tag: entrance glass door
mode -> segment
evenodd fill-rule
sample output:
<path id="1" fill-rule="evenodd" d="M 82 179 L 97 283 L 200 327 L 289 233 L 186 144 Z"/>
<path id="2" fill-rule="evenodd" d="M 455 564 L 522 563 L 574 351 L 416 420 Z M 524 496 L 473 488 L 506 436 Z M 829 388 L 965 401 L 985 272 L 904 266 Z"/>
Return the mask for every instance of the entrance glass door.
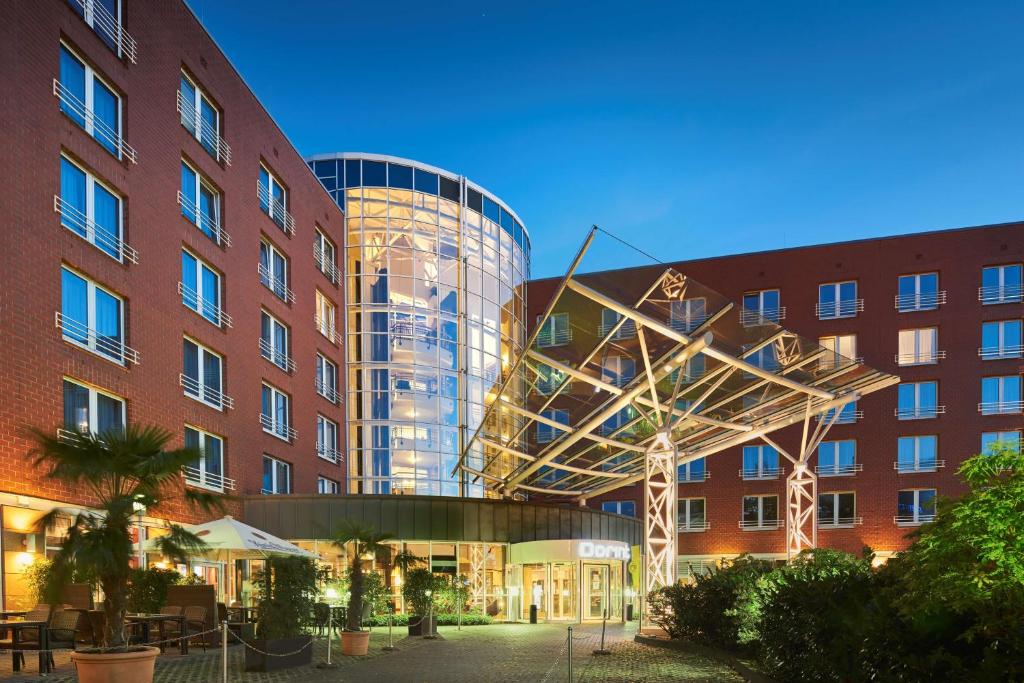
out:
<path id="1" fill-rule="evenodd" d="M 575 620 L 577 613 L 576 603 L 577 593 L 576 579 L 577 563 L 552 563 L 552 605 L 551 620 Z"/>
<path id="2" fill-rule="evenodd" d="M 608 565 L 584 564 L 584 575 L 585 593 L 584 600 L 585 610 L 583 618 L 589 620 L 601 620 L 609 606 L 609 569 Z"/>
<path id="3" fill-rule="evenodd" d="M 523 565 L 523 618 L 528 620 L 530 613 L 530 605 L 537 605 L 537 612 L 538 620 L 545 620 L 549 617 L 547 607 L 549 596 L 547 581 L 547 565 L 543 564 Z"/>

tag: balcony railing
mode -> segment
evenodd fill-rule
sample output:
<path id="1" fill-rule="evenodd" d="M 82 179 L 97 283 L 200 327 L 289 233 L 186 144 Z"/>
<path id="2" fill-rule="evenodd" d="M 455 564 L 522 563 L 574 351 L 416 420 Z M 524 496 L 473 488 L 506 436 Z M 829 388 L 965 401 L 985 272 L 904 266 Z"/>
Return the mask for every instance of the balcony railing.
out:
<path id="1" fill-rule="evenodd" d="M 272 291 L 277 297 L 288 303 L 294 303 L 295 299 L 294 294 L 284 281 L 272 275 L 267 267 L 262 262 L 258 264 L 258 272 L 262 284 Z"/>
<path id="2" fill-rule="evenodd" d="M 944 290 L 935 292 L 920 293 L 900 295 L 896 295 L 894 299 L 895 307 L 899 312 L 909 312 L 933 310 L 946 303 L 948 293 Z"/>
<path id="3" fill-rule="evenodd" d="M 202 297 L 190 287 L 179 281 L 178 284 L 178 292 L 182 297 L 182 301 L 185 306 L 196 312 L 209 321 L 219 327 L 223 326 L 230 328 L 233 324 L 233 319 L 217 305 Z"/>
<path id="4" fill-rule="evenodd" d="M 328 260 L 318 244 L 314 244 L 313 252 L 315 261 L 318 268 L 333 284 L 337 284 L 340 280 L 340 272 L 337 266 L 332 260 Z"/>
<path id="5" fill-rule="evenodd" d="M 819 529 L 829 529 L 846 528 L 861 525 L 863 524 L 863 518 L 859 516 L 853 517 L 835 517 L 827 519 L 823 519 L 819 518 L 817 525 Z"/>
<path id="6" fill-rule="evenodd" d="M 271 343 L 267 340 L 261 337 L 259 341 L 259 346 L 262 356 L 283 370 L 290 373 L 294 373 L 296 369 L 293 359 L 284 352 L 278 349 Z"/>
<path id="7" fill-rule="evenodd" d="M 687 522 L 677 524 L 677 531 L 681 533 L 693 533 L 707 531 L 710 527 L 710 523 L 706 521 L 700 522 L 695 522 L 691 521 Z"/>
<path id="8" fill-rule="evenodd" d="M 113 16 L 104 5 L 96 0 L 69 0 L 82 14 L 85 20 L 104 41 L 114 46 L 119 55 L 127 58 L 133 64 L 137 63 L 137 43 L 124 29 L 118 18 Z"/>
<path id="9" fill-rule="evenodd" d="M 631 319 L 626 319 L 611 338 L 612 340 L 626 339 L 636 337 L 636 326 L 635 321 Z M 599 337 L 605 337 L 619 322 L 617 321 L 613 323 L 599 323 L 597 333 Z"/>
<path id="10" fill-rule="evenodd" d="M 536 340 L 536 345 L 540 348 L 558 346 L 566 344 L 572 340 L 572 331 L 570 327 L 565 329 L 557 331 L 539 334 Z"/>
<path id="11" fill-rule="evenodd" d="M 187 484 L 216 491 L 233 490 L 236 488 L 235 480 L 218 474 L 207 472 L 199 468 L 188 466 L 183 467 L 183 476 Z"/>
<path id="12" fill-rule="evenodd" d="M 980 358 L 984 360 L 1007 359 L 1021 358 L 1024 354 L 1024 345 L 999 345 L 1001 346 L 981 347 L 977 350 Z"/>
<path id="13" fill-rule="evenodd" d="M 55 314 L 55 326 L 62 331 L 64 339 L 98 354 L 122 364 L 129 362 L 135 364 L 139 364 L 139 353 L 119 340 L 108 336 L 101 335 L 95 330 L 80 322 L 66 316 L 58 310 Z"/>
<path id="14" fill-rule="evenodd" d="M 840 465 L 840 464 L 824 466 L 819 465 L 814 468 L 816 473 L 821 477 L 853 476 L 857 472 L 863 471 L 863 463 L 853 463 L 855 464 Z"/>
<path id="15" fill-rule="evenodd" d="M 278 422 L 272 417 L 261 413 L 260 418 L 260 422 L 264 431 L 269 433 L 281 439 L 288 441 L 294 440 L 297 436 L 297 432 L 285 422 Z"/>
<path id="16" fill-rule="evenodd" d="M 1018 400 L 1010 400 L 1006 401 L 982 402 L 978 404 L 978 411 L 983 415 L 1012 414 L 1020 414 L 1024 408 L 1024 401 Z"/>
<path id="17" fill-rule="evenodd" d="M 635 375 L 615 375 L 602 373 L 602 381 L 619 388 L 625 387 L 627 385 L 635 378 Z"/>
<path id="18" fill-rule="evenodd" d="M 780 321 L 786 318 L 786 307 L 779 307 L 777 308 L 763 308 L 759 310 L 741 309 L 740 316 L 741 325 L 745 327 L 750 327 L 776 324 Z"/>
<path id="19" fill-rule="evenodd" d="M 333 344 L 336 344 L 338 339 L 338 333 L 336 329 L 333 325 L 333 321 L 324 320 L 319 314 L 315 314 L 314 321 L 316 329 Z"/>
<path id="20" fill-rule="evenodd" d="M 318 456 L 333 463 L 338 463 L 341 457 L 340 453 L 337 449 L 321 443 L 317 443 L 316 448 L 316 452 Z"/>
<path id="21" fill-rule="evenodd" d="M 230 247 L 232 243 L 230 236 L 221 226 L 218 220 L 201 211 L 198 205 L 197 205 L 190 200 L 179 190 L 177 194 L 178 203 L 187 211 L 197 218 L 194 219 L 186 214 L 184 217 L 197 226 L 203 232 L 209 236 L 218 244 L 223 243 L 226 247 Z"/>
<path id="22" fill-rule="evenodd" d="M 194 104 L 188 100 L 180 90 L 177 93 L 177 109 L 181 116 L 181 122 L 184 127 L 197 138 L 201 145 L 217 160 L 227 165 L 231 165 L 231 151 L 229 146 L 219 134 L 219 130 L 213 126 L 206 120 L 197 114 Z"/>
<path id="23" fill-rule="evenodd" d="M 322 381 L 320 378 L 315 378 L 315 389 L 317 393 L 325 398 L 332 403 L 336 404 L 338 403 L 339 393 L 335 387 L 335 386 Z"/>
<path id="24" fill-rule="evenodd" d="M 901 420 L 932 419 L 940 415 L 945 414 L 947 408 L 943 405 L 935 406 L 919 406 L 902 409 L 898 408 L 894 409 L 894 416 Z"/>
<path id="25" fill-rule="evenodd" d="M 985 305 L 1012 303 L 1019 303 L 1024 301 L 1024 287 L 1020 284 L 1007 285 L 984 287 L 980 287 L 978 291 L 978 298 L 981 303 Z"/>
<path id="26" fill-rule="evenodd" d="M 864 412 L 860 410 L 842 412 L 838 419 L 835 422 L 835 424 L 850 424 L 855 423 L 864 418 Z M 826 415 L 830 415 L 832 411 L 828 411 L 824 414 L 819 414 L 815 416 L 815 421 L 820 421 L 826 417 Z"/>
<path id="27" fill-rule="evenodd" d="M 295 223 L 294 218 L 286 209 L 282 202 L 278 199 L 270 195 L 269 188 L 257 180 L 257 189 L 258 197 L 264 210 L 271 218 L 286 234 L 295 235 Z"/>
<path id="28" fill-rule="evenodd" d="M 138 264 L 138 252 L 118 237 L 98 228 L 94 221 L 88 219 L 86 215 L 57 195 L 54 195 L 54 211 L 60 214 L 63 222 L 75 228 L 75 232 L 86 239 L 89 243 L 93 244 L 119 261 L 129 261 L 134 264 Z"/>
<path id="29" fill-rule="evenodd" d="M 696 474 L 688 474 L 684 477 L 678 477 L 678 483 L 699 483 L 705 481 L 711 477 L 710 471 L 706 470 L 704 472 Z"/>
<path id="30" fill-rule="evenodd" d="M 740 520 L 738 524 L 740 529 L 746 531 L 776 530 L 782 528 L 782 522 L 777 519 L 775 520 Z"/>
<path id="31" fill-rule="evenodd" d="M 943 349 L 936 351 L 923 351 L 915 353 L 903 354 L 896 354 L 894 358 L 898 366 L 908 366 L 930 364 L 934 364 L 946 358 L 947 354 Z"/>
<path id="32" fill-rule="evenodd" d="M 119 159 L 123 158 L 127 159 L 133 164 L 137 164 L 137 154 L 134 148 L 127 144 L 118 132 L 113 129 L 104 121 L 96 117 L 93 111 L 89 109 L 67 88 L 57 79 L 53 79 L 53 93 L 67 110 L 84 121 L 84 127 L 106 147 L 112 147 L 115 154 Z"/>
<path id="33" fill-rule="evenodd" d="M 921 473 L 934 472 L 945 467 L 945 460 L 926 460 L 917 462 L 894 462 L 894 469 L 899 473 Z"/>
<path id="34" fill-rule="evenodd" d="M 864 310 L 864 299 L 854 299 L 831 302 L 820 302 L 815 305 L 816 316 L 820 319 L 831 319 L 849 317 L 853 317 Z"/>
<path id="35" fill-rule="evenodd" d="M 907 515 L 900 515 L 894 516 L 894 521 L 897 525 L 906 526 L 919 525 L 933 521 L 935 517 L 934 512 L 929 514 Z"/>
<path id="36" fill-rule="evenodd" d="M 202 384 L 196 379 L 181 373 L 179 376 L 179 383 L 184 389 L 185 395 L 217 409 L 233 409 L 235 400 L 210 386 Z"/>
<path id="37" fill-rule="evenodd" d="M 758 467 L 760 468 L 742 469 L 739 470 L 739 474 L 742 479 L 749 480 L 764 480 L 777 479 L 783 470 L 779 467 Z"/>

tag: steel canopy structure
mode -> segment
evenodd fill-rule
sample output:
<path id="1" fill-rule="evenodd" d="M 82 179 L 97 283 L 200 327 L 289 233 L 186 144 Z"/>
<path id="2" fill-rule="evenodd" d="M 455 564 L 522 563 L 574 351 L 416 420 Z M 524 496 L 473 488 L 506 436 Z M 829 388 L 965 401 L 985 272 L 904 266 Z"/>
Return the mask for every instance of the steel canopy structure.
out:
<path id="1" fill-rule="evenodd" d="M 467 439 L 457 467 L 501 496 L 536 494 L 584 503 L 586 499 L 637 482 L 644 482 L 644 591 L 675 582 L 677 473 L 679 465 L 755 440 L 771 445 L 792 467 L 786 481 L 787 552 L 791 555 L 816 544 L 816 477 L 808 459 L 847 405 L 899 381 L 898 377 L 872 369 L 783 328 L 771 320 L 741 307 L 670 267 L 647 267 L 613 273 L 576 274 L 600 230 L 592 229 L 540 319 L 522 355 L 505 363 L 502 382 L 492 390 L 481 427 Z M 772 432 L 802 423 L 801 449 L 789 453 L 770 438 Z"/>

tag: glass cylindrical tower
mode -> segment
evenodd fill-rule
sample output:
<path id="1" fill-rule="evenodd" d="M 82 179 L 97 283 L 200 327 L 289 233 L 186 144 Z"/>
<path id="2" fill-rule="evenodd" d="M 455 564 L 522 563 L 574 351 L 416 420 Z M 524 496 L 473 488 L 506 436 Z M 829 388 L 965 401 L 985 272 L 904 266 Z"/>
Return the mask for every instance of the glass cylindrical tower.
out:
<path id="1" fill-rule="evenodd" d="M 492 194 L 462 176 L 417 162 L 383 155 L 344 153 L 313 156 L 309 165 L 346 214 L 347 356 L 348 490 L 353 493 L 421 494 L 482 497 L 483 481 L 453 473 L 463 445 L 481 423 L 487 394 L 497 387 L 526 343 L 524 284 L 528 278 L 530 245 L 527 233 L 515 212 Z M 482 463 L 472 462 L 469 466 L 482 470 Z"/>

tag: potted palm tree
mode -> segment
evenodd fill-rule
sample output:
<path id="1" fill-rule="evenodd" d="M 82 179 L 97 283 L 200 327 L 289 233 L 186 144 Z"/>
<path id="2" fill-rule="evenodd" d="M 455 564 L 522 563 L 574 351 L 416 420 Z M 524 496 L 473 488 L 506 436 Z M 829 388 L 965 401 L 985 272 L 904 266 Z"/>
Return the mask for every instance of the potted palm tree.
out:
<path id="1" fill-rule="evenodd" d="M 348 655 L 365 655 L 368 650 L 369 632 L 361 630 L 365 585 L 361 559 L 366 554 L 376 555 L 388 549 L 384 542 L 391 538 L 390 534 L 377 532 L 372 526 L 349 521 L 343 524 L 337 531 L 332 542 L 337 548 L 350 551 L 349 592 L 345 629 L 342 633 L 342 653 Z"/>
<path id="2" fill-rule="evenodd" d="M 158 648 L 129 645 L 124 634 L 133 548 L 131 529 L 140 510 L 158 508 L 169 500 L 181 498 L 206 510 L 222 508 L 222 498 L 212 493 L 181 489 L 181 469 L 198 458 L 201 453 L 191 448 L 165 449 L 172 435 L 161 428 L 132 426 L 109 430 L 99 434 L 62 431 L 58 436 L 37 429 L 32 431 L 36 445 L 32 452 L 36 466 L 48 466 L 46 476 L 66 484 L 71 488 L 89 492 L 96 500 L 91 510 L 75 514 L 51 566 L 43 589 L 48 601 L 56 603 L 64 585 L 68 584 L 77 569 L 88 568 L 97 580 L 103 593 L 104 627 L 101 636 L 101 647 L 82 650 L 72 654 L 80 683 L 151 683 Z M 176 561 L 184 562 L 187 556 L 206 551 L 205 542 L 179 525 L 168 523 L 167 534 L 155 541 L 159 551 Z M 56 509 L 43 518 L 42 524 L 49 528 L 66 512 Z"/>

